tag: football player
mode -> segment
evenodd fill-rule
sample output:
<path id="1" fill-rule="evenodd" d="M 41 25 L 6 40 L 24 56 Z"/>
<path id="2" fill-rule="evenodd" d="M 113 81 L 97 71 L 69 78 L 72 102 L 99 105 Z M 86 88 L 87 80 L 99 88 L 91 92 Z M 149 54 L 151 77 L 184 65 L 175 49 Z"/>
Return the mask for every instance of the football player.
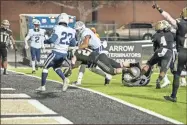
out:
<path id="1" fill-rule="evenodd" d="M 147 65 L 142 69 L 142 74 L 146 73 L 149 69 L 151 67 L 156 64 L 160 62 L 161 64 L 160 72 L 159 76 L 156 81 L 156 89 L 160 89 L 161 88 L 160 83 L 165 76 L 166 73 L 170 66 L 173 56 L 173 48 L 175 47 L 175 43 L 174 39 L 175 39 L 172 33 L 170 32 L 165 32 L 164 30 L 166 27 L 165 23 L 163 21 L 159 21 L 155 26 L 155 30 L 158 31 L 154 34 L 152 42 L 153 42 L 154 52 L 153 56 L 147 61 Z"/>
<path id="2" fill-rule="evenodd" d="M 103 49 L 103 47 L 99 38 L 88 28 L 86 28 L 85 24 L 81 21 L 77 21 L 75 25 L 75 28 L 78 35 L 77 34 L 77 38 L 79 42 L 79 49 L 89 48 L 90 49 L 96 52 L 97 52 L 101 53 Z M 74 82 L 74 84 L 79 85 L 80 85 L 83 77 L 83 75 L 85 71 L 86 65 L 81 65 L 79 72 L 78 78 L 76 82 Z M 94 71 L 103 76 L 107 76 L 105 78 L 105 84 L 109 84 L 110 80 L 112 77 L 111 75 L 104 73 L 102 70 L 96 69 Z"/>
<path id="3" fill-rule="evenodd" d="M 7 72 L 7 47 L 9 46 L 7 46 L 9 41 L 11 40 L 12 43 L 15 50 L 17 51 L 15 44 L 15 41 L 13 37 L 12 32 L 9 28 L 10 26 L 10 24 L 8 20 L 3 20 L 1 23 L 0 31 L 1 33 L 0 48 L 0 68 L 3 67 L 4 69 L 3 74 L 5 75 L 9 74 Z"/>
<path id="4" fill-rule="evenodd" d="M 140 68 L 139 63 L 131 63 L 127 62 L 119 63 L 115 61 L 114 60 L 109 58 L 106 54 L 102 53 L 101 54 L 97 52 L 92 51 L 87 49 L 78 49 L 74 52 L 71 53 L 73 53 L 72 60 L 72 65 L 75 65 L 76 61 L 81 61 L 81 63 L 86 65 L 89 67 L 87 68 L 96 69 L 98 67 L 105 72 L 111 75 L 115 75 L 120 74 L 129 73 L 137 78 L 139 77 L 140 72 Z M 137 67 L 139 70 L 139 74 L 137 69 L 136 72 L 131 72 L 131 68 L 130 70 L 129 67 Z"/>
<path id="5" fill-rule="evenodd" d="M 37 19 L 33 19 L 33 21 L 34 29 L 29 29 L 27 36 L 25 38 L 25 49 L 28 49 L 29 48 L 28 44 L 28 40 L 32 41 L 30 43 L 30 48 L 32 63 L 32 74 L 36 72 L 34 71 L 38 69 L 38 65 L 40 61 L 40 58 L 41 48 L 43 49 L 45 48 L 44 43 L 46 30 L 41 28 L 40 27 L 40 21 Z"/>
<path id="6" fill-rule="evenodd" d="M 45 61 L 44 66 L 42 73 L 42 75 L 41 86 L 37 89 L 35 90 L 40 91 L 45 91 L 46 89 L 45 87 L 46 81 L 48 74 L 48 70 L 51 66 L 53 68 L 55 72 L 59 75 L 63 82 L 63 86 L 62 90 L 65 91 L 67 90 L 69 82 L 69 79 L 64 76 L 64 74 L 61 69 L 62 62 L 67 59 L 67 53 L 69 46 L 75 46 L 76 44 L 75 40 L 76 39 L 72 38 L 72 30 L 69 26 L 68 28 L 69 19 L 69 15 L 65 14 L 61 14 L 58 20 L 58 25 L 54 27 L 53 32 L 50 38 L 49 39 L 44 41 L 44 43 L 49 44 L 53 43 L 54 44 L 54 48 Z"/>
<path id="7" fill-rule="evenodd" d="M 174 74 L 173 82 L 172 93 L 170 96 L 164 96 L 165 99 L 176 103 L 177 99 L 176 97 L 179 86 L 180 76 L 183 69 L 187 70 L 187 37 L 187 7 L 183 8 L 183 9 L 180 15 L 180 19 L 178 20 L 176 20 L 170 16 L 171 15 L 162 9 L 156 4 L 154 4 L 153 6 L 154 10 L 156 8 L 167 21 L 170 22 L 171 26 L 172 24 L 175 29 L 176 27 L 176 39 L 178 54 L 178 58 L 176 62 L 177 62 L 177 70 Z"/>

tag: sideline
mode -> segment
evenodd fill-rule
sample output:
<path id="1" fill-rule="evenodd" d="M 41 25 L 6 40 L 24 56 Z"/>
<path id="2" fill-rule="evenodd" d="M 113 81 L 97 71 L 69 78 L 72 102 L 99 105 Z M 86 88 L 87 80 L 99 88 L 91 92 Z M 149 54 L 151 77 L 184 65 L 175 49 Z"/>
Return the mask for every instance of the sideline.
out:
<path id="1" fill-rule="evenodd" d="M 154 116 L 155 116 L 162 119 L 170 122 L 176 124 L 185 124 L 181 122 L 176 120 L 162 115 L 150 110 L 143 108 L 139 106 L 137 106 L 135 105 L 120 99 L 113 97 L 97 91 L 90 89 L 81 87 L 75 86 L 70 85 L 70 86 L 78 88 L 84 90 L 92 92 L 100 95 L 110 99 L 116 101 L 132 108 L 137 109 L 141 111 L 151 115 Z M 39 77 L 35 76 L 26 74 L 21 72 L 17 72 L 12 70 L 7 70 L 14 73 L 16 73 L 21 74 L 27 76 L 39 79 L 42 79 Z M 57 83 L 60 83 L 61 85 L 61 82 L 49 79 L 46 80 Z"/>

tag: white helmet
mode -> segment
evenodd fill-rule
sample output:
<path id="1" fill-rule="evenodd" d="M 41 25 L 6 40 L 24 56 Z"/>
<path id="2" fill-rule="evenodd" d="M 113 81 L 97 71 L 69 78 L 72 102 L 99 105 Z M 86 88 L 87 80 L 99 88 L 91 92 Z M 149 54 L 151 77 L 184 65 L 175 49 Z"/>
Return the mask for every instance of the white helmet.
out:
<path id="1" fill-rule="evenodd" d="M 68 15 L 65 13 L 61 13 L 58 18 L 58 24 L 61 23 L 66 23 L 68 26 L 69 22 L 69 15 Z"/>
<path id="2" fill-rule="evenodd" d="M 4 20 L 1 22 L 1 26 L 6 29 L 8 29 L 10 25 L 9 21 L 8 20 Z"/>
<path id="3" fill-rule="evenodd" d="M 75 27 L 75 30 L 80 32 L 81 31 L 86 28 L 84 23 L 81 21 L 77 21 L 75 24 L 74 29 Z"/>
<path id="4" fill-rule="evenodd" d="M 39 28 L 41 24 L 39 20 L 37 19 L 33 19 L 33 24 L 35 29 L 39 29 Z"/>

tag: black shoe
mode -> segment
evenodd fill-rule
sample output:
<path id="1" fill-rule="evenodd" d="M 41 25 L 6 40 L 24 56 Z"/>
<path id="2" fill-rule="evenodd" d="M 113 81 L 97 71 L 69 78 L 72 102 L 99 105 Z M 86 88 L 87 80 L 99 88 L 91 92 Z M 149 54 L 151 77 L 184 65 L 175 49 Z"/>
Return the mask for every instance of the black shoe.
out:
<path id="1" fill-rule="evenodd" d="M 159 83 L 156 84 L 156 89 L 161 89 L 161 87 Z"/>
<path id="2" fill-rule="evenodd" d="M 104 85 L 106 85 L 110 83 L 110 80 L 106 78 L 105 77 L 105 81 Z"/>
<path id="3" fill-rule="evenodd" d="M 35 74 L 37 72 L 34 70 L 33 69 L 32 74 Z"/>
<path id="4" fill-rule="evenodd" d="M 38 70 L 38 65 L 35 66 L 36 70 Z"/>
<path id="5" fill-rule="evenodd" d="M 8 75 L 8 73 L 7 72 L 3 72 L 3 75 Z"/>
<path id="6" fill-rule="evenodd" d="M 170 96 L 164 96 L 165 100 L 167 100 L 173 102 L 177 102 L 177 98 L 174 98 Z"/>

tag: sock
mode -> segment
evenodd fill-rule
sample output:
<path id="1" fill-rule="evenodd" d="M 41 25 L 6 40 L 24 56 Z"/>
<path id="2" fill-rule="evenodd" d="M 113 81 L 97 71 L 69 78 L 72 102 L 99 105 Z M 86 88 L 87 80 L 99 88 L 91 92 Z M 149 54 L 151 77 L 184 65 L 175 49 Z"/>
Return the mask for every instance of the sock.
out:
<path id="1" fill-rule="evenodd" d="M 32 70 L 35 71 L 35 61 L 32 61 Z"/>
<path id="2" fill-rule="evenodd" d="M 160 84 L 161 80 L 162 82 L 163 77 L 161 76 L 160 75 L 156 81 L 156 84 Z"/>
<path id="3" fill-rule="evenodd" d="M 4 74 L 6 74 L 7 69 L 5 67 L 4 70 Z"/>
<path id="4" fill-rule="evenodd" d="M 83 73 L 81 72 L 79 72 L 77 81 L 80 81 L 81 82 L 83 77 Z"/>
<path id="5" fill-rule="evenodd" d="M 64 81 L 65 77 L 65 76 L 61 69 L 55 69 L 55 72 L 60 76 L 63 81 Z"/>
<path id="6" fill-rule="evenodd" d="M 174 74 L 173 82 L 172 91 L 171 97 L 176 98 L 177 93 L 179 86 L 179 80 L 180 76 L 178 74 Z"/>
<path id="7" fill-rule="evenodd" d="M 166 74 L 163 80 L 165 81 L 163 82 L 169 82 L 169 80 L 167 76 L 167 74 Z"/>
<path id="8" fill-rule="evenodd" d="M 41 86 L 44 86 L 46 84 L 46 80 L 48 75 L 48 70 L 47 69 L 43 69 L 41 82 Z"/>
<path id="9" fill-rule="evenodd" d="M 186 80 L 185 77 L 181 77 L 181 82 L 184 84 L 186 84 Z"/>

